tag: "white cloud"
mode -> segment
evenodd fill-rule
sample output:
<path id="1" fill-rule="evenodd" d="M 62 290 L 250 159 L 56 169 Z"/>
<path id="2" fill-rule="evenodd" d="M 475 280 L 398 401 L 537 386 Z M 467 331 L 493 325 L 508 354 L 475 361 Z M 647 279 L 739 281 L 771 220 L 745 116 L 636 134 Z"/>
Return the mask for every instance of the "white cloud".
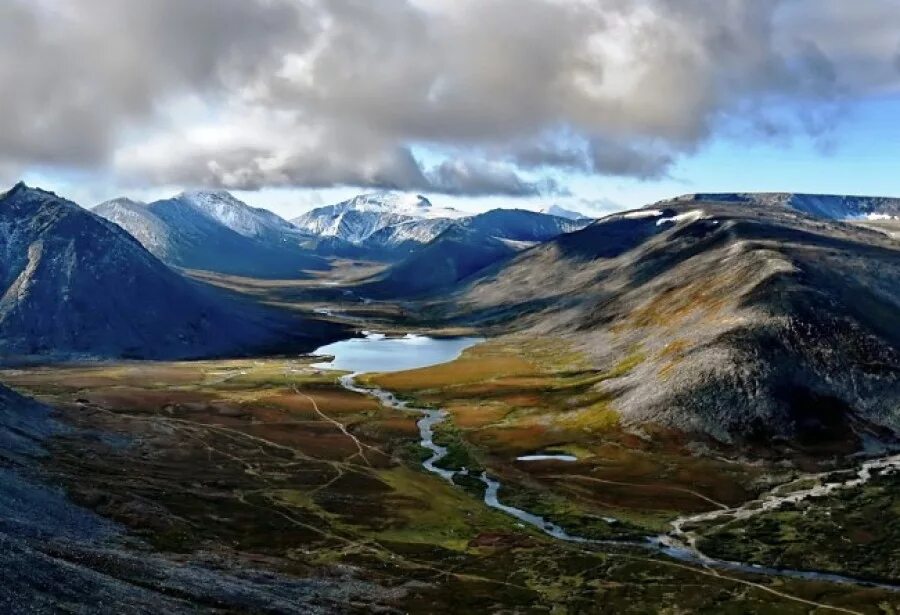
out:
<path id="1" fill-rule="evenodd" d="M 0 104 L 0 168 L 54 167 L 105 170 L 135 183 L 209 185 L 234 188 L 360 186 L 436 191 L 451 194 L 529 196 L 539 192 L 565 191 L 551 180 L 558 171 L 655 179 L 666 176 L 671 166 L 731 123 L 748 127 L 756 139 L 786 132 L 826 130 L 837 109 L 869 94 L 896 90 L 900 81 L 900 4 L 882 0 L 474 0 L 71 0 L 8 0 L 0 6 L 0 77 L 6 88 Z M 439 151 L 441 160 L 424 163 L 412 151 Z M 200 101 L 199 112 L 183 101 Z"/>

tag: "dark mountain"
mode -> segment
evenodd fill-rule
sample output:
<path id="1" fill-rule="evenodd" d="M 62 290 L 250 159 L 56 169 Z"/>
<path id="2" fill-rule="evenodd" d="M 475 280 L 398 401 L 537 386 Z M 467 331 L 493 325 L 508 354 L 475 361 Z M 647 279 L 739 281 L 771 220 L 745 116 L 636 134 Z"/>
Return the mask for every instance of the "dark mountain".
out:
<path id="1" fill-rule="evenodd" d="M 561 217 L 519 209 L 495 209 L 458 221 L 458 225 L 494 237 L 516 241 L 535 242 L 542 242 L 582 228 L 591 222 L 587 220 L 576 221 Z"/>
<path id="2" fill-rule="evenodd" d="M 445 304 L 449 320 L 488 325 L 498 332 L 525 331 L 566 337 L 585 351 L 601 371 L 627 364 L 631 369 L 593 386 L 609 398 L 624 424 L 635 428 L 649 423 L 750 446 L 777 447 L 784 443 L 821 452 L 850 451 L 900 430 L 900 245 L 886 234 L 855 225 L 802 214 L 772 202 L 746 208 L 744 201 L 717 202 L 680 199 L 655 208 L 606 217 L 587 227 L 521 253 L 468 279 Z"/>
<path id="3" fill-rule="evenodd" d="M 412 252 L 408 257 L 391 267 L 375 279 L 361 286 L 358 291 L 365 295 L 379 297 L 414 297 L 443 291 L 489 266 L 505 259 L 522 250 L 580 227 L 586 224 L 525 210 L 497 209 L 477 215 L 453 221 L 443 232 L 430 242 Z"/>
<path id="4" fill-rule="evenodd" d="M 189 192 L 170 199 L 144 204 L 121 198 L 98 205 L 93 212 L 123 227 L 160 259 L 173 266 L 211 271 L 225 274 L 265 278 L 306 278 L 304 271 L 328 269 L 328 264 L 318 252 L 320 247 L 317 238 L 304 233 L 268 210 L 249 207 L 226 192 Z M 341 251 L 342 246 L 327 245 L 323 252 Z"/>
<path id="5" fill-rule="evenodd" d="M 376 279 L 360 286 L 358 290 L 361 295 L 376 297 L 416 297 L 449 288 L 488 266 L 509 257 L 517 252 L 516 247 L 500 239 L 460 226 L 454 225 L 432 241 L 419 249 L 410 257 L 391 267 Z"/>
<path id="6" fill-rule="evenodd" d="M 158 260 L 133 237 L 118 226 L 48 192 L 19 185 L 0 197 L 0 351 L 6 356 L 37 355 L 52 358 L 72 356 L 169 358 L 240 354 L 283 346 L 314 347 L 328 332 L 319 323 L 301 323 L 280 313 L 245 304 L 183 277 Z"/>

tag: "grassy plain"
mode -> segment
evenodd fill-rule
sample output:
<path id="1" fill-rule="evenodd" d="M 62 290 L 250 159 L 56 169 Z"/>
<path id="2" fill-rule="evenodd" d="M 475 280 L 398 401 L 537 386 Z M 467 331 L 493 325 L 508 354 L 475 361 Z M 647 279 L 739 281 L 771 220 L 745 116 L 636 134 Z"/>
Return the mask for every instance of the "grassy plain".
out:
<path id="1" fill-rule="evenodd" d="M 727 523 L 706 532 L 699 544 L 705 552 L 729 559 L 738 559 L 765 565 L 840 573 L 891 583 L 900 583 L 900 475 L 883 473 L 864 485 L 822 497 L 790 505 L 743 520 Z"/>
<path id="2" fill-rule="evenodd" d="M 720 613 L 807 613 L 828 604 L 876 614 L 893 596 L 881 590 L 714 573 L 627 548 L 597 549 L 555 541 L 486 506 L 470 493 L 420 469 L 415 416 L 382 407 L 371 398 L 346 391 L 337 384 L 337 374 L 314 369 L 307 358 L 173 363 L 119 363 L 42 367 L 0 371 L 0 381 L 56 407 L 58 419 L 70 427 L 51 440 L 43 469 L 76 501 L 128 527 L 138 549 L 150 548 L 177 557 L 222 557 L 297 576 L 370 580 L 394 591 L 384 604 L 347 604 L 347 611 L 589 613 L 695 612 Z M 474 349 L 453 365 L 382 377 L 403 393 L 447 405 L 455 420 L 445 437 L 455 440 L 461 452 L 510 482 L 504 497 L 538 511 L 558 515 L 578 529 L 609 532 L 595 515 L 611 510 L 630 518 L 615 531 L 636 534 L 661 525 L 677 510 L 703 510 L 712 504 L 692 492 L 730 501 L 744 496 L 740 480 L 706 462 L 686 460 L 676 446 L 633 441 L 612 423 L 594 431 L 555 421 L 555 414 L 577 414 L 591 399 L 590 384 L 609 375 L 592 373 L 563 347 L 534 342 L 524 359 L 515 346 L 491 345 Z M 580 458 L 575 464 L 515 462 L 518 453 L 547 448 L 570 452 Z"/>
<path id="3" fill-rule="evenodd" d="M 400 392 L 422 403 L 444 407 L 450 412 L 453 428 L 468 449 L 466 456 L 517 488 L 506 497 L 546 513 L 561 525 L 583 529 L 590 526 L 592 534 L 615 533 L 601 518 L 611 516 L 629 521 L 629 532 L 652 533 L 664 528 L 667 522 L 682 513 L 698 512 L 745 502 L 761 488 L 761 470 L 755 466 L 730 463 L 692 454 L 678 434 L 655 431 L 652 438 L 638 436 L 621 427 L 614 399 L 601 385 L 624 375 L 645 359 L 639 347 L 606 371 L 596 370 L 564 340 L 510 337 L 476 346 L 451 363 L 406 372 L 365 376 L 369 383 Z M 578 461 L 517 461 L 520 456 L 541 451 L 572 454 Z"/>

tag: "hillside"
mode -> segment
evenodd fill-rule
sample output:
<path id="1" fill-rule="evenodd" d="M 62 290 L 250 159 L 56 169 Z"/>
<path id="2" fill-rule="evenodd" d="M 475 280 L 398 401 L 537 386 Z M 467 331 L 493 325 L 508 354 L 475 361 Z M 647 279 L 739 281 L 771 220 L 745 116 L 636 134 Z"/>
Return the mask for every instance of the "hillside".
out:
<path id="1" fill-rule="evenodd" d="M 481 270 L 516 253 L 516 248 L 497 238 L 454 225 L 406 259 L 389 268 L 374 280 L 359 286 L 357 291 L 362 295 L 376 297 L 414 297 L 434 293 L 451 287 Z"/>
<path id="2" fill-rule="evenodd" d="M 836 220 L 872 220 L 900 218 L 900 198 L 864 196 L 793 193 L 698 193 L 680 196 L 672 201 L 676 203 L 689 201 L 698 202 L 721 202 L 788 209 L 818 217 Z"/>
<path id="3" fill-rule="evenodd" d="M 633 366 L 627 374 L 593 385 L 604 393 L 624 424 L 638 430 L 648 423 L 771 451 L 785 444 L 820 452 L 856 450 L 900 430 L 900 247 L 883 233 L 766 204 L 748 209 L 740 202 L 680 200 L 653 208 L 606 217 L 588 227 L 527 251 L 478 275 L 442 306 L 451 321 L 484 324 L 500 332 L 523 331 L 567 336 L 588 353 L 600 371 L 625 362 Z"/>
<path id="4" fill-rule="evenodd" d="M 279 313 L 241 303 L 181 276 L 161 262 L 123 229 L 53 194 L 19 184 L 0 198 L 0 350 L 6 357 L 39 355 L 50 359 L 77 356 L 108 357 L 167 358 L 238 354 L 290 346 L 313 347 L 330 332 L 318 322 L 303 323 Z"/>

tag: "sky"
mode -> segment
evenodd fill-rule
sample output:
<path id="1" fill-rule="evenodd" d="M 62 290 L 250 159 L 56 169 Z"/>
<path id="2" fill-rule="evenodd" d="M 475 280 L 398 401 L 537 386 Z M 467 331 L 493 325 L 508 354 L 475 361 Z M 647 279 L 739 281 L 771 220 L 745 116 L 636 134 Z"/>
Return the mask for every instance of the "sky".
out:
<path id="1" fill-rule="evenodd" d="M 227 189 L 243 200 L 288 217 L 362 193 L 391 189 L 426 194 L 434 203 L 476 212 L 495 207 L 545 208 L 553 203 L 594 216 L 690 192 L 779 191 L 900 196 L 900 2 L 890 0 L 360 0 L 5 0 L 0 6 L 0 183 L 23 180 L 89 206 L 119 195 L 149 201 L 189 189 Z"/>

